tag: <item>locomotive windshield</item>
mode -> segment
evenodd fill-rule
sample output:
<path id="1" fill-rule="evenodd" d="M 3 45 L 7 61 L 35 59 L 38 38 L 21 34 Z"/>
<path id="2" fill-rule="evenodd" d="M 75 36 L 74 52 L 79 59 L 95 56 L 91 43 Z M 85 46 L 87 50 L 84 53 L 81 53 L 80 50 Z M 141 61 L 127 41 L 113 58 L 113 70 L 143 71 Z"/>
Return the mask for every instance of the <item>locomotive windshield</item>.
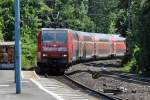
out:
<path id="1" fill-rule="evenodd" d="M 62 30 L 46 30 L 42 32 L 44 33 L 42 35 L 43 39 L 43 42 L 62 42 L 67 43 L 67 32 Z"/>

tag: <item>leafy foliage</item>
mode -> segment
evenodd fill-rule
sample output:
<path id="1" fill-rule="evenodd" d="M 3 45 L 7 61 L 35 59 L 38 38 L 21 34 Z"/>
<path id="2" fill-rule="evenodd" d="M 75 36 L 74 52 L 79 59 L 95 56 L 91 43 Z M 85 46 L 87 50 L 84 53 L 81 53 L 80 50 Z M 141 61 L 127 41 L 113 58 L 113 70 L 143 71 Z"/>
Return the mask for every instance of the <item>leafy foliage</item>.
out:
<path id="1" fill-rule="evenodd" d="M 1 21 L 2 25 L 1 29 L 2 27 L 1 31 L 3 34 L 4 39 L 8 41 L 9 40 L 13 40 L 13 37 L 12 37 L 14 34 L 14 26 L 13 28 L 15 19 L 13 16 L 14 16 L 14 9 L 13 11 L 14 7 L 13 4 L 14 0 L 1 0 L 0 5 L 1 9 L 0 7 L 0 19 L 1 20 L 0 23 Z"/>
<path id="2" fill-rule="evenodd" d="M 149 29 L 150 25 L 150 1 L 148 0 L 134 0 L 133 3 L 133 13 L 134 11 L 133 16 L 133 36 L 135 40 L 134 40 L 136 45 L 139 47 L 138 56 L 139 54 L 138 58 L 136 55 L 135 57 L 137 61 L 138 65 L 138 66 L 143 72 L 148 71 L 150 71 L 150 66 L 149 68 L 150 64 L 149 62 L 150 56 L 150 33 L 149 35 L 150 31 L 150 27 Z"/>
<path id="3" fill-rule="evenodd" d="M 89 14 L 96 24 L 96 32 L 110 33 L 112 34 L 116 33 L 120 34 L 119 33 L 124 35 L 125 33 L 126 35 L 127 27 L 127 13 L 126 9 L 125 9 L 122 7 L 120 7 L 122 3 L 121 2 L 120 0 L 89 0 L 90 4 L 89 2 Z"/>
<path id="4" fill-rule="evenodd" d="M 87 16 L 88 10 L 88 0 L 79 0 L 81 1 L 77 0 L 56 0 L 56 2 L 57 6 L 55 8 L 54 6 L 54 11 L 58 11 L 60 12 L 60 16 L 59 20 L 64 27 L 65 25 L 69 28 L 77 30 L 86 31 L 95 31 L 95 25 L 93 21 L 92 21 L 90 17 Z M 53 2 L 50 3 L 49 1 L 47 4 L 49 6 L 53 6 L 50 4 L 53 4 Z"/>
<path id="5" fill-rule="evenodd" d="M 0 16 L 0 41 L 3 41 L 3 36 L 2 32 L 3 26 L 3 17 Z M 1 10 L 2 10 L 0 6 L 0 12 L 1 14 Z"/>

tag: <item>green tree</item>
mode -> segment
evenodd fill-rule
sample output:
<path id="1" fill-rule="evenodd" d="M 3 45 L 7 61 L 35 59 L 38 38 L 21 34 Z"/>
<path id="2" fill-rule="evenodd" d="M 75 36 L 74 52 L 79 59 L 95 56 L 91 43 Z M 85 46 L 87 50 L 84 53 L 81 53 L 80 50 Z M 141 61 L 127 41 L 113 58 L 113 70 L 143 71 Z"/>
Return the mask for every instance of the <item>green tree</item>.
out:
<path id="1" fill-rule="evenodd" d="M 96 26 L 96 32 L 111 33 L 117 33 L 118 27 L 116 26 L 118 18 L 119 18 L 123 17 L 124 13 L 123 13 L 124 11 L 118 8 L 119 4 L 119 0 L 89 0 L 89 10 L 88 14 L 92 19 L 95 22 Z"/>
<path id="2" fill-rule="evenodd" d="M 43 7 L 43 6 L 46 7 L 46 5 L 44 5 L 44 2 L 40 0 L 34 0 L 28 1 L 24 0 L 22 1 L 21 2 L 21 29 L 22 45 L 22 55 L 23 53 L 22 57 L 23 61 L 22 60 L 23 66 L 24 66 L 28 68 L 29 67 L 32 65 L 35 65 L 36 61 L 36 52 L 37 38 L 38 28 L 42 26 L 44 24 L 42 20 L 40 18 L 41 16 L 39 14 L 44 12 Z M 43 19 L 44 21 L 44 18 Z"/>
<path id="3" fill-rule="evenodd" d="M 2 25 L 1 30 L 3 34 L 4 39 L 7 41 L 12 41 L 13 40 L 14 32 L 14 20 L 15 22 L 14 13 L 14 7 L 13 3 L 14 5 L 14 0 L 1 0 L 0 3 L 0 8 L 1 6 L 0 13 L 0 18 Z"/>
<path id="4" fill-rule="evenodd" d="M 150 1 L 148 0 L 133 0 L 133 19 L 132 17 L 133 21 L 133 35 L 135 42 L 135 43 L 138 47 L 139 48 L 138 52 L 138 56 L 135 56 L 136 59 L 138 63 L 139 70 L 141 70 L 145 72 L 146 71 L 150 71 L 150 67 L 148 66 L 150 66 L 149 62 L 150 56 L 150 43 L 149 45 L 150 39 L 150 27 L 149 29 L 150 25 Z"/>
<path id="5" fill-rule="evenodd" d="M 86 31 L 95 31 L 95 25 L 93 21 L 92 21 L 90 17 L 89 18 L 87 14 L 88 12 L 88 0 L 55 0 L 55 2 L 53 1 L 46 1 L 46 4 L 50 7 L 52 7 L 54 11 L 59 11 L 60 13 L 59 21 L 62 23 L 60 24 L 67 25 L 67 27 L 72 29 Z M 56 6 L 53 6 L 54 5 Z"/>
<path id="6" fill-rule="evenodd" d="M 3 35 L 2 31 L 3 27 L 3 18 L 4 17 L 0 16 L 0 41 L 3 41 Z M 1 15 L 2 8 L 0 6 L 0 13 Z"/>

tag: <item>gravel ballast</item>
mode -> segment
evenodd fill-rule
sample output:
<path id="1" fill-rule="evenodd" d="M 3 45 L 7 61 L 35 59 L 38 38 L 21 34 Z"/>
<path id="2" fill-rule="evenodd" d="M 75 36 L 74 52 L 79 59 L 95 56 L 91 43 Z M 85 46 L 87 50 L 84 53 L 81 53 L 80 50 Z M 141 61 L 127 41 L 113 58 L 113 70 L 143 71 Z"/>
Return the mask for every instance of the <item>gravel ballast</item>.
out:
<path id="1" fill-rule="evenodd" d="M 115 64 L 115 61 L 111 60 L 107 60 L 109 61 L 98 61 L 90 63 L 79 64 L 71 66 L 66 72 L 66 74 L 74 80 L 88 87 L 97 91 L 109 93 L 112 93 L 113 90 L 113 96 L 117 96 L 123 99 L 124 100 L 149 100 L 150 98 L 150 86 L 148 85 L 141 84 L 127 80 L 122 80 L 118 78 L 113 77 L 110 75 L 104 75 L 104 73 L 102 70 L 102 69 L 113 68 Z M 116 63 L 118 67 L 118 60 Z M 109 65 L 110 66 L 105 66 L 105 65 Z M 115 65 L 115 69 L 117 69 L 116 67 Z M 99 66 L 94 66 L 97 65 Z M 112 63 L 114 64 L 111 64 Z"/>

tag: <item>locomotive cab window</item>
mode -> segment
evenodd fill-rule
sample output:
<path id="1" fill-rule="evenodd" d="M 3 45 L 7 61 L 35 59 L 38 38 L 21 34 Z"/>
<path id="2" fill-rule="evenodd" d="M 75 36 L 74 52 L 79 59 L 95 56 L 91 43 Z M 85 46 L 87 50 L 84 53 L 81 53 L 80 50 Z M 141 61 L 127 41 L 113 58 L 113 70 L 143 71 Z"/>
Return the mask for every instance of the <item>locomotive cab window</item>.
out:
<path id="1" fill-rule="evenodd" d="M 45 30 L 42 32 L 42 36 L 43 42 L 60 42 L 67 43 L 67 31 L 61 30 Z"/>

